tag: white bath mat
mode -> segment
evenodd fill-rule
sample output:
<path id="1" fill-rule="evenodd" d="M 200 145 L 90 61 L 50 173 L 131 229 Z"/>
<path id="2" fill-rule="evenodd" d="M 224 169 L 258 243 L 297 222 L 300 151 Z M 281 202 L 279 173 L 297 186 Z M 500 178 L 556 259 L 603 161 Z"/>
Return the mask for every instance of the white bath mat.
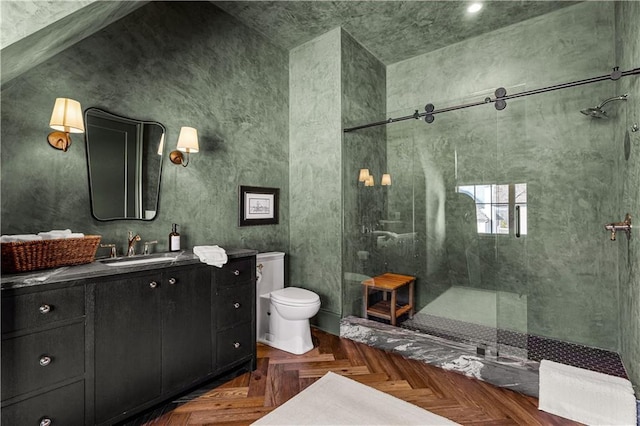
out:
<path id="1" fill-rule="evenodd" d="M 635 426 L 637 421 L 636 412 L 636 400 L 631 383 L 625 379 L 558 363 L 543 359 L 540 364 L 539 375 L 540 382 L 539 401 L 539 409 L 559 416 L 590 425 L 622 425 Z"/>
<path id="2" fill-rule="evenodd" d="M 252 424 L 256 425 L 458 425 L 456 423 L 402 400 L 350 379 L 328 371 L 324 376 L 288 401 L 264 417 Z"/>

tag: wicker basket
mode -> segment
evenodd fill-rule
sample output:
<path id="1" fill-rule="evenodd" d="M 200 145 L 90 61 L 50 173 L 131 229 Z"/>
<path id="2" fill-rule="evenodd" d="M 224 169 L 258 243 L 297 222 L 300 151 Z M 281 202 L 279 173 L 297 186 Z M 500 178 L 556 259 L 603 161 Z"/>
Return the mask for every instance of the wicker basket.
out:
<path id="1" fill-rule="evenodd" d="M 1 261 L 2 273 L 16 273 L 57 267 L 90 263 L 94 260 L 101 236 L 88 235 L 83 238 L 72 238 L 19 242 L 1 243 Z"/>

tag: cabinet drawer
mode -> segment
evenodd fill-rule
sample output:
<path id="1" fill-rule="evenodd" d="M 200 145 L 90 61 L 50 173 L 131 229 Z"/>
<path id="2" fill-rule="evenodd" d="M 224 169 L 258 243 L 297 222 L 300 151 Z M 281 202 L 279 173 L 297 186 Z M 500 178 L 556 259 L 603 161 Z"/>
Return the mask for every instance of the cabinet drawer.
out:
<path id="1" fill-rule="evenodd" d="M 243 322 L 250 321 L 252 317 L 253 301 L 253 282 L 233 287 L 222 288 L 217 292 L 215 304 L 216 310 L 217 327 L 220 329 L 229 327 Z"/>
<path id="2" fill-rule="evenodd" d="M 37 396 L 3 408 L 2 409 L 1 421 L 3 425 L 30 425 L 39 426 L 46 418 L 51 421 L 51 426 L 62 425 L 68 426 L 85 424 L 84 401 L 84 382 L 80 381 L 71 384 Z"/>
<path id="3" fill-rule="evenodd" d="M 251 323 L 246 323 L 224 331 L 218 332 L 217 337 L 217 355 L 218 369 L 222 369 L 236 361 L 251 355 L 254 342 L 254 337 L 251 331 Z"/>
<path id="4" fill-rule="evenodd" d="M 2 376 L 1 387 L 3 400 L 46 386 L 56 383 L 65 379 L 84 374 L 84 325 L 80 323 L 45 331 L 31 334 L 15 338 L 3 340 L 1 349 L 2 359 L 1 372 Z"/>
<path id="5" fill-rule="evenodd" d="M 245 258 L 241 259 L 235 259 L 226 264 L 221 268 L 214 268 L 214 273 L 215 281 L 218 286 L 227 286 L 242 282 L 252 281 L 255 277 L 255 263 L 252 258 Z"/>
<path id="6" fill-rule="evenodd" d="M 80 286 L 14 296 L 2 297 L 2 333 L 4 333 L 37 327 L 58 321 L 84 316 L 84 286 Z"/>

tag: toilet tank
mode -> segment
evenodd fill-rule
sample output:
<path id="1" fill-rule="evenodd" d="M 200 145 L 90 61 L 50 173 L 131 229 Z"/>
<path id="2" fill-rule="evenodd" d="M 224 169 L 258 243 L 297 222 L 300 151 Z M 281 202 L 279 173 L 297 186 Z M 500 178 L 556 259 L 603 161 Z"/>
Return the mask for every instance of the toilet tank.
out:
<path id="1" fill-rule="evenodd" d="M 285 253 L 281 252 L 267 252 L 263 253 L 258 253 L 256 257 L 257 272 L 257 295 L 260 295 L 284 288 L 284 259 Z"/>

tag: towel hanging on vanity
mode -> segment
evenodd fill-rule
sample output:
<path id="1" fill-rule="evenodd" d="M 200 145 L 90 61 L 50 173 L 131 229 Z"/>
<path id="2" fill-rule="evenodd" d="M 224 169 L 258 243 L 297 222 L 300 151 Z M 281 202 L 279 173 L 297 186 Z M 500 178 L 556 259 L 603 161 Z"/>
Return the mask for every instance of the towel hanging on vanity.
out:
<path id="1" fill-rule="evenodd" d="M 193 250 L 194 254 L 200 258 L 201 262 L 221 268 L 225 264 L 227 263 L 228 258 L 224 249 L 216 245 L 212 246 L 194 246 Z"/>

